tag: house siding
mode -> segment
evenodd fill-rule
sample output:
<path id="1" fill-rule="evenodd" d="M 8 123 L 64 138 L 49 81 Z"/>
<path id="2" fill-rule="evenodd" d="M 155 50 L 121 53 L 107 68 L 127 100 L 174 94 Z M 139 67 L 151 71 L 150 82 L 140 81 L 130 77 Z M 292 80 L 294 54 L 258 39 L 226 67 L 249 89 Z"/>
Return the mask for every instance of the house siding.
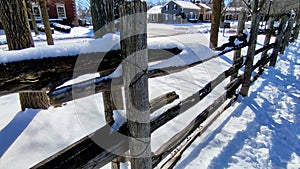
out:
<path id="1" fill-rule="evenodd" d="M 199 10 L 193 9 L 191 9 L 185 8 L 179 5 L 172 1 L 170 1 L 170 2 L 163 6 L 162 11 L 162 17 L 165 23 L 178 23 L 184 21 L 191 20 L 189 19 L 194 19 L 198 20 L 199 19 L 200 7 Z M 183 12 L 185 16 L 185 19 L 182 19 L 180 16 Z M 176 4 L 176 8 L 174 8 L 175 6 Z"/>

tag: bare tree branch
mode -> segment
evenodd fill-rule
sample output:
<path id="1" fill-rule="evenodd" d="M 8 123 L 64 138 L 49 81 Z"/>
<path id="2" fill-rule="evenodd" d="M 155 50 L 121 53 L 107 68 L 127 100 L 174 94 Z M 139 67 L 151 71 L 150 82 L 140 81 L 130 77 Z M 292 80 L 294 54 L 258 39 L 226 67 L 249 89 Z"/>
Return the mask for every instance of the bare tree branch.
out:
<path id="1" fill-rule="evenodd" d="M 261 1 L 259 5 L 258 12 L 261 12 L 264 8 L 264 7 L 266 0 L 261 0 Z"/>
<path id="2" fill-rule="evenodd" d="M 251 4 L 248 3 L 244 0 L 242 0 L 252 14 L 253 11 L 252 10 Z"/>

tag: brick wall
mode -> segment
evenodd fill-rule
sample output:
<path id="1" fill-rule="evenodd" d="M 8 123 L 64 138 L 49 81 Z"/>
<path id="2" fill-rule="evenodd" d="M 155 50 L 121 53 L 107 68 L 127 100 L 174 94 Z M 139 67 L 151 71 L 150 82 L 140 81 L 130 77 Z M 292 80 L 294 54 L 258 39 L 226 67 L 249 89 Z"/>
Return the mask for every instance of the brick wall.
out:
<path id="1" fill-rule="evenodd" d="M 60 4 L 64 5 L 65 8 L 66 18 L 60 18 L 64 20 L 62 21 L 65 22 L 70 25 L 78 25 L 78 22 L 76 12 L 75 0 L 48 0 L 47 4 L 49 17 L 51 19 L 55 19 L 59 18 L 58 16 L 57 9 L 57 5 L 61 5 Z"/>

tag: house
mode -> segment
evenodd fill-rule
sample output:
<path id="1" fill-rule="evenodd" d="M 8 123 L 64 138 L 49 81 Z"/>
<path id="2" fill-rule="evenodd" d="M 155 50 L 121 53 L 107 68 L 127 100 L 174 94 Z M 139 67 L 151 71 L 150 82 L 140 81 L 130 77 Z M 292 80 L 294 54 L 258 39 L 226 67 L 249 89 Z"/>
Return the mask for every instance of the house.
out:
<path id="1" fill-rule="evenodd" d="M 202 3 L 199 2 L 201 1 L 198 1 L 194 4 L 197 5 L 199 8 L 200 6 L 200 12 L 199 21 L 210 21 L 212 17 L 212 11 L 211 7 L 206 4 Z"/>
<path id="2" fill-rule="evenodd" d="M 181 23 L 187 21 L 193 22 L 197 22 L 199 18 L 200 10 L 200 8 L 194 4 L 189 1 L 175 0 L 170 0 L 172 1 L 167 2 L 162 8 L 163 19 L 165 23 Z"/>
<path id="3" fill-rule="evenodd" d="M 161 23 L 163 22 L 162 13 L 162 9 L 163 5 L 157 5 L 159 6 L 155 6 L 151 8 L 147 11 L 147 20 L 148 22 Z"/>
<path id="4" fill-rule="evenodd" d="M 238 20 L 238 16 L 241 11 L 242 11 L 243 7 L 227 7 L 229 8 L 225 8 L 225 15 L 224 13 L 225 17 L 225 20 Z"/>
<path id="5" fill-rule="evenodd" d="M 71 25 L 78 25 L 78 21 L 76 13 L 76 9 L 75 0 L 47 0 L 47 5 L 48 13 L 50 21 L 57 22 L 64 24 Z M 33 13 L 37 22 L 41 22 L 42 18 L 40 7 L 37 1 L 33 1 L 32 3 L 32 7 Z"/>

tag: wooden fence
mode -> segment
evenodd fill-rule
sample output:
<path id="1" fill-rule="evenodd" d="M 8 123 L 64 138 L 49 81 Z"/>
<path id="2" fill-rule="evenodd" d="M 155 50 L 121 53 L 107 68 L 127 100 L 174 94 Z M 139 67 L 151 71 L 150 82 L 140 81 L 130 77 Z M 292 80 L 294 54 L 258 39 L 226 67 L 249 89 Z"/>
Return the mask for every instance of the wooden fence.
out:
<path id="1" fill-rule="evenodd" d="M 227 78 L 231 77 L 231 81 L 225 88 L 224 92 L 193 119 L 186 127 L 171 138 L 155 152 L 152 152 L 152 167 L 156 166 L 172 152 L 174 152 L 172 157 L 163 164 L 161 168 L 172 168 L 180 158 L 183 151 L 199 136 L 205 131 L 211 123 L 239 97 L 237 91 L 242 84 L 242 88 L 249 88 L 249 84 L 244 84 L 249 80 L 251 84 L 261 75 L 269 63 L 274 66 L 279 52 L 284 50 L 290 39 L 295 39 L 294 35 L 299 31 L 299 20 L 293 30 L 292 25 L 296 20 L 285 15 L 280 20 L 279 33 L 276 39 L 275 43 L 269 44 L 273 31 L 272 24 L 274 20 L 273 18 L 270 23 L 271 28 L 267 30 L 264 46 L 256 50 L 249 47 L 253 56 L 262 53 L 261 59 L 254 64 L 249 59 L 249 55 L 245 56 L 239 56 L 234 58 L 233 65 L 193 94 L 170 108 L 160 115 L 152 119 L 150 123 L 151 128 L 151 132 L 153 132 L 163 125 L 181 114 L 187 113 L 190 108 L 202 100 Z M 119 156 L 111 152 L 124 153 L 129 150 L 128 142 L 128 137 L 118 137 L 119 134 L 129 136 L 126 122 L 117 131 L 111 131 L 111 125 L 107 124 L 93 133 L 83 138 L 32 167 L 35 168 L 99 168 L 116 159 Z M 82 82 L 77 84 L 56 89 L 52 86 L 51 90 L 47 95 L 49 96 L 51 105 L 58 105 L 68 101 L 72 100 L 72 92 L 77 92 L 81 97 L 85 97 L 95 93 L 111 90 L 111 82 L 114 81 L 114 87 L 118 88 L 122 86 L 122 77 L 108 77 L 100 77 L 95 80 Z M 233 47 L 214 56 L 208 59 L 193 63 L 184 66 L 168 67 L 148 71 L 149 78 L 153 78 L 177 72 L 184 70 L 188 67 L 192 67 L 232 51 L 236 51 L 247 46 L 251 45 L 251 41 L 247 44 Z M 171 92 L 150 101 L 150 113 L 153 112 L 163 106 L 172 102 L 178 98 L 175 92 Z M 28 84 L 21 86 L 24 88 L 14 88 L 12 90 L 1 92 L 5 94 L 33 87 Z M 1 82 L 0 86 L 8 83 L 20 77 L 11 73 L 11 81 Z M 71 78 L 69 74 L 65 74 L 57 85 Z M 88 93 L 90 85 L 95 85 L 95 89 L 94 93 Z M 116 63 L 108 69 L 115 69 L 120 60 L 116 59 Z M 205 126 L 201 124 L 212 116 L 215 115 Z M 245 74 L 250 73 L 255 72 L 255 76 L 246 77 Z M 171 49 L 172 53 L 182 52 L 178 49 Z M 245 66 L 243 74 L 239 74 L 239 70 Z M 109 149 L 104 149 L 98 146 L 98 144 L 103 145 Z M 271 56 L 266 52 L 273 48 Z M 8 65 L 0 65 L 4 67 L 8 66 L 14 67 L 13 63 Z M 68 69 L 72 68 L 73 62 L 70 62 Z M 38 85 L 34 85 L 33 89 L 39 89 Z M 48 78 L 43 81 L 50 82 Z M 154 51 L 159 53 L 165 51 Z M 52 69 L 47 69 L 48 73 Z M 253 34 L 250 36 L 258 36 Z M 41 76 L 36 77 L 41 79 Z M 244 29 L 240 27 L 237 29 Z M 284 26 L 288 23 L 287 27 Z M 109 142 L 104 140 L 110 140 Z"/>

